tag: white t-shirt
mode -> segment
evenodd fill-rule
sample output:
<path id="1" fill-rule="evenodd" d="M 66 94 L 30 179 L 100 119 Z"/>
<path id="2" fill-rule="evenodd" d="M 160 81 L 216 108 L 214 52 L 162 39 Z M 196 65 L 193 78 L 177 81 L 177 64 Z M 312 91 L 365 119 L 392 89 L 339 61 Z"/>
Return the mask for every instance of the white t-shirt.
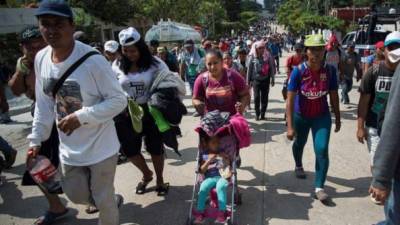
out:
<path id="1" fill-rule="evenodd" d="M 77 166 L 93 165 L 116 154 L 120 146 L 113 121 L 113 117 L 120 113 L 127 106 L 127 101 L 122 90 L 115 77 L 110 65 L 102 55 L 95 55 L 90 57 L 73 72 L 64 83 L 58 92 L 55 100 L 52 96 L 52 90 L 57 81 L 68 68 L 85 54 L 93 49 L 89 46 L 75 40 L 74 49 L 69 57 L 64 61 L 60 63 L 53 63 L 51 58 L 53 49 L 49 46 L 40 51 L 35 58 L 36 90 L 36 105 L 34 118 L 32 132 L 27 138 L 31 141 L 30 146 L 40 146 L 43 141 L 47 140 L 50 134 L 54 121 L 58 123 L 61 119 L 70 114 L 75 113 L 82 125 L 69 136 L 59 130 L 60 146 L 60 158 L 61 162 L 68 165 Z"/>
<path id="2" fill-rule="evenodd" d="M 159 63 L 155 66 L 151 66 L 148 70 L 139 72 L 129 73 L 126 75 L 118 68 L 113 67 L 113 69 L 117 75 L 118 80 L 120 84 L 126 95 L 130 97 L 134 100 L 139 104 L 143 104 L 147 103 L 150 97 L 149 91 L 151 87 L 155 75 L 157 71 L 167 69 L 168 71 L 168 67 L 163 61 L 156 57 L 156 58 Z"/>

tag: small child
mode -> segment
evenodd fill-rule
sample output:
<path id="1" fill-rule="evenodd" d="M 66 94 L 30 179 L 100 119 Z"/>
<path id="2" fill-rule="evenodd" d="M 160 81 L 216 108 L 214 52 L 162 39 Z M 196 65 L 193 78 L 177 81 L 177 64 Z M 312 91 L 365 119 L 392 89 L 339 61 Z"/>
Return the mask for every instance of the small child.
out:
<path id="1" fill-rule="evenodd" d="M 201 141 L 204 151 L 201 155 L 200 171 L 205 177 L 204 181 L 201 183 L 200 188 L 198 195 L 198 202 L 197 209 L 199 213 L 195 219 L 195 224 L 200 224 L 204 222 L 204 213 L 206 205 L 206 199 L 212 188 L 216 187 L 217 194 L 218 198 L 218 207 L 219 209 L 216 221 L 214 222 L 224 224 L 226 219 L 225 215 L 226 211 L 227 194 L 228 180 L 232 175 L 230 165 L 231 163 L 229 157 L 224 153 L 220 151 L 220 145 L 218 136 L 209 137 L 205 132 L 201 131 L 200 136 Z"/>

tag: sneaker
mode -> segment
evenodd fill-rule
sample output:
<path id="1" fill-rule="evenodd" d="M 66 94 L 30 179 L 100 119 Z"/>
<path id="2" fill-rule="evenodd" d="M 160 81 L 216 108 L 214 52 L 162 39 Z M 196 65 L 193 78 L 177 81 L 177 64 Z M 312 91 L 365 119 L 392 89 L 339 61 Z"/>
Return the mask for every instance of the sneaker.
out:
<path id="1" fill-rule="evenodd" d="M 215 223 L 220 224 L 225 224 L 226 220 L 226 218 L 225 211 L 218 211 L 216 221 L 215 219 Z"/>
<path id="2" fill-rule="evenodd" d="M 327 201 L 329 199 L 329 195 L 324 192 L 326 191 L 322 190 L 320 190 L 315 193 L 315 198 L 322 202 Z"/>
<path id="3" fill-rule="evenodd" d="M 194 224 L 202 224 L 204 223 L 204 219 L 205 219 L 204 213 L 199 213 L 199 214 L 195 216 Z"/>
<path id="4" fill-rule="evenodd" d="M 11 168 L 14 163 L 15 163 L 16 159 L 17 152 L 18 151 L 14 150 L 10 153 L 4 154 L 6 163 L 5 161 L 4 167 L 7 169 Z"/>
<path id="5" fill-rule="evenodd" d="M 194 112 L 192 116 L 195 117 L 199 117 L 201 115 L 197 112 L 198 111 Z"/>
<path id="6" fill-rule="evenodd" d="M 304 171 L 303 167 L 296 167 L 295 170 L 295 176 L 299 179 L 305 179 L 306 177 L 306 175 Z"/>

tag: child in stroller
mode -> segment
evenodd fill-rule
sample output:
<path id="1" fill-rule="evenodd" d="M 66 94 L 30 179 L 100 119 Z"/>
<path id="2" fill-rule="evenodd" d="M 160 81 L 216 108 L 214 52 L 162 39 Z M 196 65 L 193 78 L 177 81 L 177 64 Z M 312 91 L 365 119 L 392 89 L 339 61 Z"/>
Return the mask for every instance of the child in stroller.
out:
<path id="1" fill-rule="evenodd" d="M 216 188 L 218 203 L 218 211 L 216 221 L 216 223 L 225 223 L 226 219 L 227 191 L 227 188 L 229 184 L 228 179 L 230 179 L 232 175 L 231 166 L 231 161 L 228 155 L 220 149 L 220 138 L 216 136 L 209 137 L 204 131 L 200 131 L 200 140 L 203 144 L 204 150 L 200 155 L 200 173 L 204 175 L 204 179 L 200 186 L 197 204 L 197 211 L 198 213 L 195 217 L 195 224 L 200 224 L 204 222 L 204 212 L 205 210 L 207 197 L 211 190 L 211 189 Z"/>
<path id="2" fill-rule="evenodd" d="M 241 204 L 241 196 L 238 191 L 237 186 L 237 175 L 236 171 L 239 152 L 239 149 L 249 146 L 250 142 L 250 131 L 247 123 L 241 114 L 237 114 L 231 117 L 228 113 L 220 112 L 216 110 L 206 114 L 201 120 L 201 124 L 196 130 L 199 134 L 200 138 L 198 156 L 198 163 L 196 172 L 195 183 L 193 189 L 191 205 L 187 225 L 200 224 L 207 218 L 214 218 L 216 223 L 229 224 L 234 224 L 234 218 L 235 206 Z M 232 186 L 231 204 L 227 206 L 227 190 L 228 186 Z M 200 184 L 197 201 L 197 210 L 193 209 L 197 184 Z M 206 207 L 207 198 L 210 193 L 210 207 Z"/>

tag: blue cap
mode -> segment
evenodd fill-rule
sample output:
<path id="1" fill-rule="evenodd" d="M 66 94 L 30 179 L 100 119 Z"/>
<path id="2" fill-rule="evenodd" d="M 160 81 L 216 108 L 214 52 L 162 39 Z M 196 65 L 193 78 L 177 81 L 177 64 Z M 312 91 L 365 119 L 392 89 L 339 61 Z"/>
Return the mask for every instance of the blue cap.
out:
<path id="1" fill-rule="evenodd" d="M 42 0 L 39 5 L 39 7 L 36 11 L 35 16 L 50 15 L 60 16 L 62 17 L 73 18 L 73 14 L 71 9 L 67 2 L 63 0 Z"/>

